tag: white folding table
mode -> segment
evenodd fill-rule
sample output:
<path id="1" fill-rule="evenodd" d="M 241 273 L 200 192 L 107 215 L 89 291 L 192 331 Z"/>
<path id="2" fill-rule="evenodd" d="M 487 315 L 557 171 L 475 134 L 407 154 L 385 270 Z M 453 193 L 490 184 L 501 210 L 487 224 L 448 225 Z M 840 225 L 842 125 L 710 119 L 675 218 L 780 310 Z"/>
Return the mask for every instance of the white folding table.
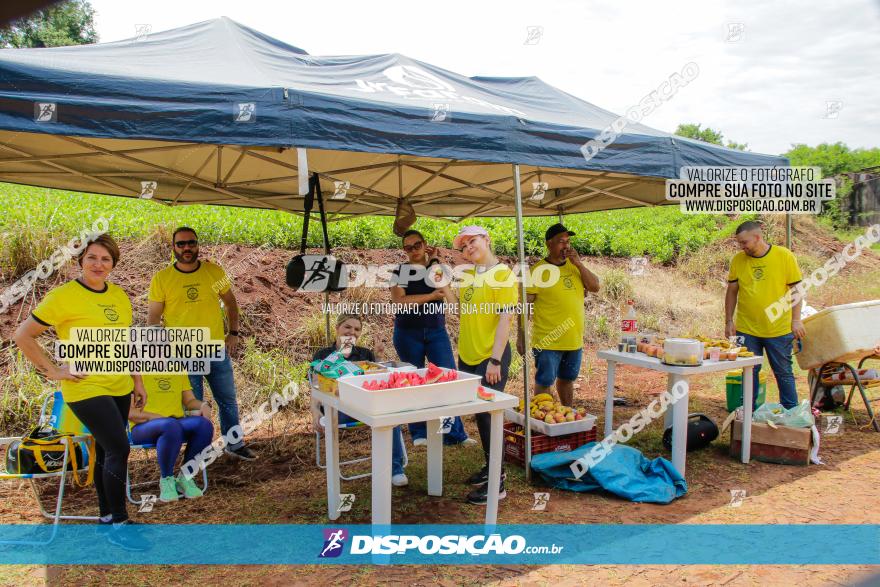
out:
<path id="1" fill-rule="evenodd" d="M 486 524 L 495 524 L 497 520 L 498 494 L 501 470 L 504 410 L 518 406 L 518 397 L 496 391 L 494 401 L 477 400 L 465 403 L 382 415 L 370 415 L 350 406 L 342 404 L 338 397 L 312 388 L 312 395 L 324 405 L 328 515 L 331 521 L 339 518 L 340 486 L 338 443 L 338 412 L 342 412 L 370 427 L 372 435 L 371 463 L 372 503 L 372 525 L 388 525 L 391 521 L 391 491 L 392 433 L 394 427 L 414 422 L 427 422 L 427 465 L 428 495 L 441 496 L 443 491 L 443 435 L 439 433 L 443 418 L 489 412 L 491 417 L 488 502 L 486 508 Z"/>
<path id="2" fill-rule="evenodd" d="M 679 401 L 672 403 L 671 419 L 667 410 L 665 421 L 667 426 L 671 422 L 673 430 L 672 435 L 672 463 L 683 477 L 685 473 L 689 390 L 688 378 L 694 375 L 732 370 L 741 368 L 743 372 L 743 383 L 742 381 L 744 414 L 741 457 L 742 463 L 748 463 L 750 459 L 750 443 L 753 397 L 753 368 L 763 363 L 763 356 L 746 357 L 735 360 L 705 361 L 700 366 L 673 366 L 664 364 L 657 358 L 648 356 L 643 353 L 632 353 L 613 350 L 598 351 L 598 357 L 608 362 L 605 407 L 605 437 L 609 437 L 613 432 L 613 421 L 615 368 L 618 363 L 626 364 L 667 374 L 667 391 L 671 393 L 674 385 L 679 382 L 684 382 L 685 394 Z"/>

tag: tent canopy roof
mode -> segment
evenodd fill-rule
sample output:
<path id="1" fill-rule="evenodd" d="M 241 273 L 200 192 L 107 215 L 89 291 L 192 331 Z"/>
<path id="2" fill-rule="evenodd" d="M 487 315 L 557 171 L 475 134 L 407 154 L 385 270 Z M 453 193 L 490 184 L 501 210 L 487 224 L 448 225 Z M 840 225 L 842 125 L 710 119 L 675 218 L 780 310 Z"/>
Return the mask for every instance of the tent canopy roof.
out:
<path id="1" fill-rule="evenodd" d="M 510 164 L 521 164 L 524 196 L 531 196 L 533 182 L 547 182 L 550 188 L 542 201 L 524 203 L 524 215 L 542 215 L 663 204 L 663 178 L 677 178 L 681 165 L 788 165 L 784 158 L 732 150 L 675 136 L 632 122 L 605 150 L 587 161 L 580 148 L 619 117 L 534 78 L 465 77 L 399 54 L 318 57 L 226 18 L 220 18 L 134 39 L 102 44 L 45 49 L 9 49 L 0 51 L 0 181 L 138 197 L 144 180 L 158 182 L 154 198 L 173 204 L 203 203 L 301 211 L 296 147 L 308 149 L 308 170 L 321 174 L 325 192 L 333 192 L 333 181 L 347 181 L 351 185 L 344 200 L 330 200 L 328 210 L 343 214 L 393 214 L 397 198 L 409 196 L 420 216 L 498 216 L 514 214 L 514 189 Z"/>

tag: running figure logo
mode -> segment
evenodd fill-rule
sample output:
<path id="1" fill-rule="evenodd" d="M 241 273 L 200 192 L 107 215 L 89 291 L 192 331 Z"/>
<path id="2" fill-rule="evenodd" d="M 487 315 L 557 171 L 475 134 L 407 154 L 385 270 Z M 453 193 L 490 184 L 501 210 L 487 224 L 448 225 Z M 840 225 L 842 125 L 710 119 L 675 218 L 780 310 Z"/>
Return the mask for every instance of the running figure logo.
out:
<path id="1" fill-rule="evenodd" d="M 318 558 L 333 558 L 337 557 L 342 553 L 344 542 L 348 536 L 348 531 L 344 529 L 323 529 L 324 541 L 323 548 Z"/>
<path id="2" fill-rule="evenodd" d="M 546 492 L 535 492 L 534 495 L 534 503 L 532 507 L 532 511 L 545 511 L 550 499 L 550 494 Z"/>
<path id="3" fill-rule="evenodd" d="M 57 122 L 57 103 L 34 103 L 34 120 L 39 123 L 48 122 Z"/>
<path id="4" fill-rule="evenodd" d="M 355 500 L 355 494 L 340 494 L 340 501 L 339 506 L 337 512 L 346 512 L 350 511 L 353 504 Z"/>
<path id="5" fill-rule="evenodd" d="M 454 424 L 454 417 L 443 417 L 440 426 L 438 430 L 438 434 L 449 434 L 451 431 Z"/>
<path id="6" fill-rule="evenodd" d="M 307 291 L 310 284 L 315 283 L 317 288 L 316 291 L 322 291 L 326 288 L 321 285 L 316 285 L 326 280 L 328 280 L 332 273 L 328 266 L 327 258 L 323 256 L 319 256 L 307 270 L 308 276 L 301 288 L 302 290 Z"/>

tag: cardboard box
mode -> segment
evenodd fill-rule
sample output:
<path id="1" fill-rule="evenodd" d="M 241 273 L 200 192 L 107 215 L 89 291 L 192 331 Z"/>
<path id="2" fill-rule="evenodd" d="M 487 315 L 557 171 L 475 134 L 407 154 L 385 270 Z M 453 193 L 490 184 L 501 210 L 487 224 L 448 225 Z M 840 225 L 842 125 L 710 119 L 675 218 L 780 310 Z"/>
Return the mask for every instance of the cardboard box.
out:
<path id="1" fill-rule="evenodd" d="M 795 428 L 783 426 L 779 426 L 775 429 L 763 423 L 753 423 L 751 430 L 751 458 L 759 461 L 782 464 L 801 465 L 809 465 L 809 456 L 812 445 L 812 436 L 810 428 Z M 731 427 L 730 455 L 738 459 L 741 454 L 742 422 L 736 420 Z"/>

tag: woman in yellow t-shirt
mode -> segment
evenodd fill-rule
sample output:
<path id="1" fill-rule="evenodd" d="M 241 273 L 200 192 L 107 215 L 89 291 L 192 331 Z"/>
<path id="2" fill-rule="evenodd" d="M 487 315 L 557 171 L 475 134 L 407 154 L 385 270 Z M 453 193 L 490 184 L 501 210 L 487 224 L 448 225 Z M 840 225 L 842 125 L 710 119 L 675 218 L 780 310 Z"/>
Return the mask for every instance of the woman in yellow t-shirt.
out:
<path id="1" fill-rule="evenodd" d="M 453 246 L 474 268 L 465 272 L 463 281 L 458 288 L 458 299 L 448 286 L 443 290 L 449 302 L 458 302 L 460 325 L 458 345 L 458 369 L 483 376 L 480 384 L 502 392 L 507 381 L 511 358 L 509 339 L 511 324 L 518 301 L 517 281 L 512 271 L 493 254 L 489 234 L 484 228 L 472 225 L 463 227 L 453 241 Z M 468 483 L 477 488 L 468 495 L 467 499 L 472 504 L 485 505 L 487 501 L 488 467 L 490 444 L 491 418 L 488 413 L 475 414 L 486 463 L 483 468 L 468 479 Z M 503 471 L 499 499 L 506 497 L 504 486 L 505 475 Z"/>
<path id="2" fill-rule="evenodd" d="M 175 478 L 172 473 L 182 445 L 186 442 L 186 449 L 182 463 L 189 462 L 211 443 L 213 433 L 210 406 L 194 397 L 187 374 L 152 374 L 143 376 L 144 384 L 148 394 L 148 401 L 143 408 L 132 406 L 129 415 L 132 442 L 136 444 L 155 444 L 161 474 L 159 499 L 164 502 L 177 501 L 179 489 L 187 499 L 202 497 L 202 491 L 192 479 L 182 474 Z M 184 409 L 197 412 L 197 415 L 185 415 Z"/>
<path id="3" fill-rule="evenodd" d="M 45 353 L 36 338 L 53 326 L 60 341 L 70 340 L 71 329 L 89 327 L 112 328 L 129 328 L 133 322 L 131 304 L 126 292 L 106 279 L 120 258 L 119 247 L 112 237 L 103 233 L 78 254 L 81 276 L 51 290 L 16 331 L 13 339 L 25 355 L 48 379 L 59 381 L 64 399 L 74 414 L 87 428 L 96 441 L 95 484 L 99 506 L 101 527 L 110 542 L 130 550 L 144 550 L 148 546 L 136 533 L 122 528 L 129 522 L 126 508 L 125 485 L 129 452 L 126 422 L 131 403 L 141 406 L 146 402 L 146 394 L 140 376 L 126 373 L 98 374 L 73 374 L 69 364 L 59 365 Z"/>

